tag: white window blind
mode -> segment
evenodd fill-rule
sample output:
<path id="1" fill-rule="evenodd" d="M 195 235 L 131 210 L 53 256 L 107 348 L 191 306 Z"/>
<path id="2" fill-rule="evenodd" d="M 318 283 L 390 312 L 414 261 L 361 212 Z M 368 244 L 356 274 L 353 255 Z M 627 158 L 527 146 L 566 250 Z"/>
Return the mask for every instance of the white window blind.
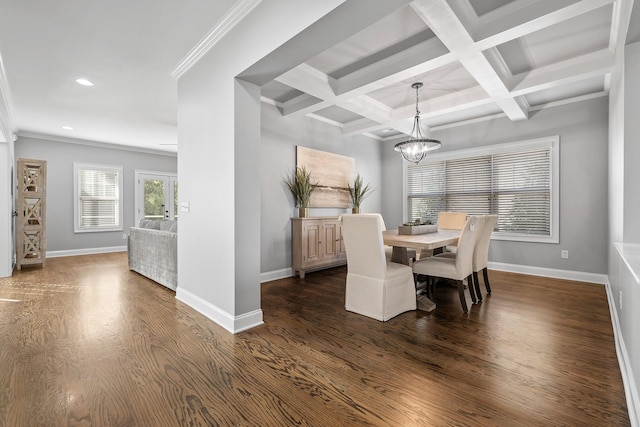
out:
<path id="1" fill-rule="evenodd" d="M 90 231 L 103 231 L 122 230 L 122 208 L 121 204 L 122 192 L 122 168 L 97 165 L 75 164 L 75 232 Z"/>
<path id="2" fill-rule="evenodd" d="M 557 241 L 557 202 L 553 202 L 557 194 L 557 179 L 553 178 L 557 163 L 557 137 L 545 139 L 485 147 L 478 149 L 444 153 L 418 165 L 411 164 L 407 166 L 407 196 L 408 220 L 423 219 L 436 223 L 439 211 L 458 211 L 470 214 L 499 214 L 494 237 L 512 240 Z"/>

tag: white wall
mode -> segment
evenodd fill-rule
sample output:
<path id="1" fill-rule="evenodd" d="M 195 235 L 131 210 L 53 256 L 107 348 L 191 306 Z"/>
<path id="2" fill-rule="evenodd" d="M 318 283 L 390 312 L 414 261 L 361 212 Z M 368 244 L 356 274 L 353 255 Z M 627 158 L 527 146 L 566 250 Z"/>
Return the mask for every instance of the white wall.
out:
<path id="1" fill-rule="evenodd" d="M 262 104 L 262 127 L 260 151 L 260 175 L 261 197 L 260 233 L 261 237 L 261 272 L 264 274 L 291 268 L 291 216 L 297 216 L 293 198 L 283 183 L 283 179 L 296 167 L 296 145 L 348 156 L 355 158 L 355 169 L 375 190 L 366 198 L 361 207 L 363 212 L 379 212 L 381 208 L 382 183 L 380 142 L 363 136 L 343 136 L 340 129 L 334 126 L 307 117 L 295 118 L 284 117 L 274 106 Z M 310 216 L 338 215 L 350 211 L 350 209 L 310 208 Z M 274 277 L 286 275 L 288 271 L 283 271 Z"/>
<path id="2" fill-rule="evenodd" d="M 11 112 L 6 102 L 8 100 L 7 93 L 4 92 L 8 86 L 4 77 L 3 73 L 0 73 L 0 206 L 4 206 L 0 213 L 0 277 L 7 277 L 12 274 L 14 255 L 14 222 L 12 213 L 15 209 L 13 198 L 12 182 L 14 157 L 14 148 L 12 124 L 10 119 Z M 0 67 L 2 61 L 0 57 Z"/>
<path id="3" fill-rule="evenodd" d="M 47 252 L 49 256 L 95 252 L 109 248 L 126 247 L 126 241 L 122 237 L 134 223 L 134 170 L 139 169 L 176 173 L 177 167 L 176 155 L 171 153 L 162 154 L 134 151 L 125 148 L 119 149 L 116 145 L 111 148 L 50 140 L 20 137 L 16 143 L 16 158 L 26 158 L 47 160 L 47 214 L 46 218 Z M 123 166 L 123 184 L 124 230 L 108 232 L 74 233 L 73 220 L 73 162 L 81 162 Z"/>
<path id="4" fill-rule="evenodd" d="M 7 142 L 0 142 L 0 200 L 3 208 L 0 212 L 0 277 L 8 277 L 12 274 L 14 255 L 14 242 L 12 229 L 13 219 L 12 213 L 14 210 L 12 177 L 13 173 L 13 143 L 11 140 Z"/>
<path id="5" fill-rule="evenodd" d="M 443 142 L 443 151 L 455 150 L 555 135 L 560 136 L 560 237 L 559 244 L 517 242 L 492 240 L 489 257 L 491 262 L 600 274 L 607 274 L 608 213 L 606 201 L 608 197 L 607 177 L 608 101 L 606 97 L 533 112 L 528 120 L 514 122 L 505 117 L 432 132 L 432 136 Z M 384 198 L 398 197 L 394 189 L 402 188 L 402 160 L 398 153 L 393 152 L 393 142 L 385 146 L 384 161 L 393 163 L 383 166 L 383 178 L 386 183 Z M 386 204 L 382 207 L 385 220 L 402 221 L 402 204 L 396 204 L 395 199 L 393 204 Z M 564 249 L 569 251 L 569 259 L 562 259 L 559 252 Z"/>

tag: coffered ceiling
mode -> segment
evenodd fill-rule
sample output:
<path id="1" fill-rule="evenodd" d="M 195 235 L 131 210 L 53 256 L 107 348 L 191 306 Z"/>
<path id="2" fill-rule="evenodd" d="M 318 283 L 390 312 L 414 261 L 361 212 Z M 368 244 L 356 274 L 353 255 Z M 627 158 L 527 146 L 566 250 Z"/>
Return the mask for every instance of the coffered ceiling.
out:
<path id="1" fill-rule="evenodd" d="M 363 133 L 380 140 L 392 139 L 409 132 L 415 111 L 415 92 L 410 87 L 416 80 L 425 83 L 420 92 L 420 109 L 423 122 L 433 129 L 465 121 L 504 115 L 515 121 L 526 120 L 541 108 L 607 95 L 616 50 L 626 43 L 640 41 L 638 11 L 631 12 L 631 0 L 416 0 L 367 28 L 301 64 L 262 86 L 262 102 L 276 106 L 283 115 L 294 117 L 306 116 L 337 126 L 346 134 Z M 214 2 L 151 0 L 96 2 L 61 0 L 55 2 L 0 0 L 0 54 L 4 71 L 0 86 L 10 106 L 10 120 L 19 135 L 46 135 L 58 138 L 79 139 L 172 151 L 176 151 L 176 81 L 169 74 L 191 49 L 247 1 L 219 0 Z M 80 76 L 94 81 L 94 87 L 81 87 L 74 82 Z"/>
<path id="2" fill-rule="evenodd" d="M 284 115 L 296 116 L 307 115 L 339 126 L 344 133 L 365 133 L 378 139 L 392 139 L 410 131 L 415 108 L 415 93 L 410 84 L 417 81 L 425 83 L 420 92 L 420 112 L 424 123 L 433 129 L 462 121 L 504 115 L 515 121 L 526 120 L 540 108 L 607 95 L 616 47 L 620 41 L 624 44 L 630 19 L 628 5 L 618 1 L 526 0 L 416 0 L 377 23 L 264 85 L 263 96 L 276 105 Z"/>

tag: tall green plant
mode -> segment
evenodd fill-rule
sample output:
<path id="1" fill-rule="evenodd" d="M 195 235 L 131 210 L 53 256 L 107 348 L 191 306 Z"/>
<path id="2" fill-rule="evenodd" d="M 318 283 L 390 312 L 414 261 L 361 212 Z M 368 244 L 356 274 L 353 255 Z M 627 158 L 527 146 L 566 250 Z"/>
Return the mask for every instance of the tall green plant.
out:
<path id="1" fill-rule="evenodd" d="M 348 185 L 348 187 L 350 198 L 352 204 L 354 208 L 359 208 L 361 203 L 370 193 L 373 189 L 371 188 L 369 184 L 364 185 L 363 179 L 359 173 L 358 173 L 354 181 L 353 186 Z"/>
<path id="2" fill-rule="evenodd" d="M 294 197 L 297 206 L 304 208 L 308 207 L 311 195 L 315 189 L 319 182 L 313 183 L 311 181 L 311 173 L 303 166 L 301 167 L 296 167 L 295 171 L 290 174 L 284 181 Z"/>

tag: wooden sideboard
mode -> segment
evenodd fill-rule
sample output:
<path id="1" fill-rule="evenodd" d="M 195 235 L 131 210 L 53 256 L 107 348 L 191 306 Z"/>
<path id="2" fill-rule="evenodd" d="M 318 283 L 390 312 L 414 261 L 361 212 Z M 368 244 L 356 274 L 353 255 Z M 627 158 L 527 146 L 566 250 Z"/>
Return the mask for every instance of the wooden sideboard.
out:
<path id="1" fill-rule="evenodd" d="M 292 267 L 294 276 L 298 273 L 300 278 L 304 278 L 306 272 L 338 266 L 346 264 L 346 255 L 343 242 L 339 217 L 307 217 L 305 218 L 292 218 Z"/>

